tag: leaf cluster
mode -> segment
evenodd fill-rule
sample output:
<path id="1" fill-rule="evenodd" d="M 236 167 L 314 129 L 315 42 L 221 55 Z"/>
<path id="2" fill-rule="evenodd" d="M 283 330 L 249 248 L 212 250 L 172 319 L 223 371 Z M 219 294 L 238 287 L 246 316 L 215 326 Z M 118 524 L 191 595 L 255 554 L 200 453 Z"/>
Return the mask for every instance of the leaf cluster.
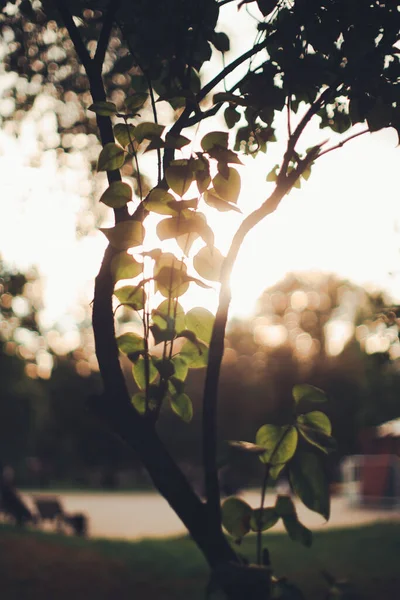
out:
<path id="1" fill-rule="evenodd" d="M 251 454 L 257 455 L 266 468 L 267 480 L 276 480 L 284 470 L 293 493 L 310 509 L 322 515 L 325 519 L 329 519 L 330 509 L 329 485 L 324 457 L 336 447 L 331 435 L 331 425 L 328 417 L 320 410 L 313 410 L 305 413 L 301 412 L 301 405 L 317 405 L 326 401 L 326 396 L 321 390 L 311 385 L 302 384 L 294 386 L 293 393 L 294 417 L 292 423 L 284 426 L 265 424 L 257 431 L 255 444 L 248 442 L 230 442 L 234 447 Z M 260 509 L 253 509 L 244 501 L 233 497 L 226 500 L 222 507 L 222 521 L 226 530 L 238 541 L 250 531 L 261 532 L 271 528 L 282 518 L 286 530 L 291 538 L 308 546 L 312 543 L 312 532 L 299 522 L 293 501 L 289 496 L 278 496 L 275 506 L 264 508 L 262 500 Z"/>

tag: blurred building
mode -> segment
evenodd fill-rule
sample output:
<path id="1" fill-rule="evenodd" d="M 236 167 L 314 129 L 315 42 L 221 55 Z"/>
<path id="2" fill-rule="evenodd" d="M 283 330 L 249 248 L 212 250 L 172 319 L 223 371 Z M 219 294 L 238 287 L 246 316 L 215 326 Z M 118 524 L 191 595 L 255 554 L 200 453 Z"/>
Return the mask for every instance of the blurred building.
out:
<path id="1" fill-rule="evenodd" d="M 368 507 L 393 508 L 400 509 L 400 418 L 384 423 L 377 427 L 364 430 L 360 436 L 361 454 L 347 457 L 342 464 L 342 472 L 344 487 L 344 492 L 349 498 L 351 504 Z"/>

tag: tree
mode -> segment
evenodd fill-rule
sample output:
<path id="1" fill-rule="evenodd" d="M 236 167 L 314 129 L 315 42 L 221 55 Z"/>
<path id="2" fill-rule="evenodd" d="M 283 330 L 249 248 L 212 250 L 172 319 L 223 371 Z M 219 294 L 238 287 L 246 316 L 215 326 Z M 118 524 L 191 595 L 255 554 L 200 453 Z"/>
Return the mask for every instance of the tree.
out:
<path id="1" fill-rule="evenodd" d="M 114 209 L 115 227 L 103 231 L 110 242 L 96 279 L 93 312 L 96 351 L 104 385 L 104 395 L 91 407 L 140 457 L 156 485 L 184 523 L 214 571 L 214 575 L 230 598 L 260 596 L 260 585 L 268 595 L 269 577 L 265 571 L 244 567 L 222 532 L 216 449 L 218 385 L 230 299 L 229 277 L 244 238 L 260 221 L 276 210 L 285 195 L 309 177 L 314 162 L 356 137 L 390 126 L 400 132 L 400 117 L 396 87 L 400 73 L 397 48 L 400 14 L 392 2 L 366 0 L 355 5 L 344 0 L 331 0 L 323 4 L 313 0 L 262 0 L 238 3 L 238 9 L 249 3 L 257 14 L 257 41 L 204 84 L 201 78 L 204 64 L 214 50 L 224 53 L 229 49 L 229 38 L 219 30 L 219 12 L 230 0 L 160 0 L 139 2 L 95 0 L 11 2 L 25 13 L 25 19 L 46 29 L 54 22 L 67 30 L 86 78 L 80 82 L 89 88 L 103 148 L 99 156 L 98 170 L 107 172 L 109 186 L 101 200 Z M 236 211 L 241 179 L 235 165 L 240 164 L 239 151 L 256 155 L 275 140 L 276 116 L 281 112 L 286 123 L 286 147 L 282 160 L 266 175 L 273 188 L 271 195 L 240 223 L 225 258 L 214 246 L 213 232 L 198 207 L 199 199 L 219 211 Z M 183 385 L 186 369 L 207 365 L 203 401 L 203 450 L 206 502 L 201 502 L 163 445 L 154 426 L 167 402 L 183 419 L 191 417 L 191 405 Z M 111 102 L 101 74 L 113 59 L 107 52 L 112 31 L 117 28 L 121 43 L 134 62 L 133 94 Z M 297 446 L 298 428 L 293 423 L 280 432 L 267 424 L 260 429 L 255 449 L 266 465 L 266 477 L 292 459 Z M 204 280 L 220 282 L 219 305 L 214 324 L 206 313 L 191 313 L 187 327 L 177 326 L 182 315 L 177 299 L 191 285 L 205 285 Z M 165 217 L 156 227 L 160 240 L 176 239 L 181 254 L 189 257 L 193 240 L 200 238 L 204 244 L 193 258 L 194 275 L 187 269 L 186 260 L 154 249 L 132 256 L 125 251 L 142 246 L 145 220 L 152 211 Z M 212 131 L 178 160 L 174 155 L 191 141 L 181 132 L 215 116 L 223 107 L 227 128 L 236 130 L 236 145 L 231 150 L 227 131 Z M 123 334 L 116 339 L 112 298 L 114 292 L 119 302 L 138 312 L 142 326 L 141 334 Z M 331 428 L 323 418 L 318 424 L 300 414 L 299 427 L 314 447 L 325 448 Z M 158 182 L 147 195 L 142 186 L 139 165 L 141 150 L 155 150 Z M 131 358 L 135 375 L 144 390 L 131 403 L 120 363 L 119 350 Z M 318 139 L 307 150 L 302 145 L 304 130 L 314 120 L 338 135 L 331 143 Z M 293 538 L 310 539 L 298 526 L 291 505 L 286 501 L 278 503 L 273 517 L 282 516 Z M 138 201 L 133 211 L 128 210 L 133 190 L 122 181 L 120 171 L 126 161 L 133 162 L 137 175 Z M 167 130 L 158 122 L 157 98 L 175 109 L 174 120 Z M 151 313 L 146 294 L 152 285 L 166 300 Z M 247 507 L 229 504 L 242 524 L 250 519 Z M 138 114 L 149 97 L 153 121 L 143 121 Z M 139 277 L 139 283 L 115 289 L 116 280 Z M 302 387 L 293 391 L 296 402 L 313 392 Z M 191 184 L 198 186 L 195 200 L 184 197 Z M 259 536 L 265 524 L 262 509 L 257 518 Z M 301 474 L 309 472 L 316 455 L 311 453 L 306 471 L 298 464 Z M 186 340 L 176 358 L 173 353 L 180 339 Z M 93 45 L 93 23 L 101 28 Z M 161 357 L 153 350 L 152 341 L 161 347 Z M 248 65 L 245 75 L 238 67 Z M 236 16 L 240 28 L 241 11 Z"/>

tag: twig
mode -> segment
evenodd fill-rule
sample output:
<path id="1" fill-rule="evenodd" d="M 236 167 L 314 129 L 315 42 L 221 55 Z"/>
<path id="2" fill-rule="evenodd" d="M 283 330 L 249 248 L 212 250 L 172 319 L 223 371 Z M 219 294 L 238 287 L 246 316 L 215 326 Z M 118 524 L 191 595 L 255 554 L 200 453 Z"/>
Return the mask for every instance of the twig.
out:
<path id="1" fill-rule="evenodd" d="M 219 73 L 207 84 L 200 90 L 196 96 L 197 103 L 204 99 L 206 95 L 228 75 L 244 62 L 262 50 L 265 49 L 270 40 L 268 39 L 255 45 L 249 50 L 233 61 L 228 65 Z"/>
<path id="2" fill-rule="evenodd" d="M 328 153 L 332 151 L 342 147 L 348 142 L 358 137 L 367 133 L 370 133 L 370 129 L 368 128 L 362 131 L 351 135 L 347 138 L 341 141 L 337 144 L 323 151 L 318 154 L 317 158 L 319 158 Z"/>
<path id="3" fill-rule="evenodd" d="M 290 161 L 293 157 L 295 147 L 302 133 L 312 118 L 320 109 L 328 98 L 336 91 L 340 84 L 338 82 L 335 86 L 331 86 L 324 90 L 311 106 L 303 117 L 291 136 L 290 136 L 287 148 L 279 175 L 280 179 L 286 177 L 287 170 Z"/>
<path id="4" fill-rule="evenodd" d="M 291 102 L 290 95 L 288 95 L 286 106 L 287 110 L 287 122 L 288 136 L 290 140 L 292 134 L 291 129 Z"/>
<path id="5" fill-rule="evenodd" d="M 270 470 L 270 463 L 266 463 L 265 468 L 264 475 L 262 484 L 260 506 L 260 514 L 257 525 L 258 526 L 256 544 L 257 564 L 262 565 L 262 514 L 265 501 L 266 491 Z"/>
<path id="6" fill-rule="evenodd" d="M 273 464 L 273 460 L 278 451 L 280 446 L 285 438 L 290 428 L 287 428 L 282 434 L 279 439 L 273 450 L 269 459 L 268 463 L 266 463 L 261 492 L 260 509 L 260 513 L 258 521 L 257 540 L 256 544 L 257 546 L 257 562 L 260 566 L 262 563 L 262 514 L 264 506 L 267 486 L 271 468 Z"/>
<path id="7" fill-rule="evenodd" d="M 145 77 L 147 81 L 149 89 L 151 103 L 153 115 L 154 120 L 157 125 L 158 123 L 158 118 L 155 99 L 154 92 L 151 80 L 145 72 Z M 157 154 L 158 176 L 158 184 L 160 184 L 162 179 L 162 166 L 161 149 L 157 148 Z"/>

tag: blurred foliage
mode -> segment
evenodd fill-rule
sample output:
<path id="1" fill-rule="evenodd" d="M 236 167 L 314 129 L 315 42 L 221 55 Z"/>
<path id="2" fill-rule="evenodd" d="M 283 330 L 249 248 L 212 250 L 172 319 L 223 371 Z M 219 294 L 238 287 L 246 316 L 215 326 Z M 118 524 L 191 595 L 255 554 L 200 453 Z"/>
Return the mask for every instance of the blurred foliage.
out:
<path id="1" fill-rule="evenodd" d="M 37 316 L 41 305 L 40 286 L 35 272 L 23 274 L 10 268 L 5 263 L 0 263 L 0 377 L 2 391 L 0 395 L 0 459 L 3 465 L 11 465 L 15 469 L 18 483 L 26 484 L 47 485 L 52 481 L 68 480 L 79 484 L 81 473 L 91 469 L 99 469 L 97 482 L 112 485 L 114 477 L 114 472 L 132 460 L 131 456 L 104 428 L 90 417 L 87 408 L 88 397 L 101 391 L 99 375 L 91 370 L 83 350 L 64 353 L 53 349 L 48 343 L 52 332 L 47 332 L 39 327 Z"/>
<path id="2" fill-rule="evenodd" d="M 398 401 L 400 386 L 397 325 L 393 321 L 393 311 L 383 295 L 367 293 L 364 289 L 335 276 L 304 273 L 290 275 L 264 292 L 260 298 L 256 318 L 250 321 L 233 320 L 229 325 L 221 378 L 219 418 L 219 459 L 221 468 L 230 460 L 229 472 L 224 473 L 225 484 L 233 489 L 240 483 L 256 481 L 260 471 L 258 462 L 225 446 L 225 440 L 240 439 L 253 440 L 261 422 L 283 424 L 292 411 L 292 386 L 303 381 L 324 389 L 328 397 L 325 409 L 333 424 L 333 433 L 338 443 L 338 454 L 331 459 L 332 469 L 342 455 L 357 452 L 357 439 L 360 429 L 400 416 Z M 11 300 L 28 294 L 36 279 L 10 272 L 3 265 L 0 327 L 2 332 L 0 363 L 2 390 L 0 397 L 0 454 L 3 462 L 15 466 L 20 482 L 47 484 L 52 481 L 71 481 L 78 485 L 117 485 L 121 479 L 116 473 L 126 471 L 126 483 L 132 485 L 146 481 L 130 453 L 98 423 L 94 423 L 87 410 L 87 399 L 101 389 L 98 374 L 87 371 L 81 377 L 74 353 L 64 356 L 57 355 L 47 348 L 54 361 L 51 378 L 37 376 L 36 357 L 14 339 L 25 328 L 44 341 L 38 330 L 33 311 L 23 317 L 15 315 Z M 173 454 L 196 484 L 200 484 L 199 466 L 201 462 L 200 435 L 201 391 L 204 374 L 203 370 L 191 370 L 187 382 L 187 393 L 195 405 L 192 423 L 186 423 L 166 409 L 159 424 L 160 433 Z M 338 354 L 329 354 L 327 331 L 333 336 L 331 325 L 335 322 L 342 336 Z M 126 372 L 133 394 L 136 388 L 127 360 Z M 312 343 L 298 343 L 306 334 L 311 336 Z M 349 325 L 343 339 L 343 321 Z M 278 336 L 273 332 L 278 326 L 283 328 Z"/>

